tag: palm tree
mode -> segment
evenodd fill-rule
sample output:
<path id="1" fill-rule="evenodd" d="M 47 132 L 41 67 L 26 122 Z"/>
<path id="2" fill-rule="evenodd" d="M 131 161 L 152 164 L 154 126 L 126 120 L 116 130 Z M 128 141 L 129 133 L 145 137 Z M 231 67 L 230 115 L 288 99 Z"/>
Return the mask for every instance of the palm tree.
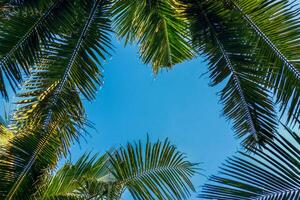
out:
<path id="1" fill-rule="evenodd" d="M 274 199 L 282 200 L 284 199 L 295 200 L 300 198 L 300 135 L 287 128 L 284 134 L 285 136 L 279 134 L 275 136 L 275 141 L 271 141 L 263 148 L 249 155 L 248 153 L 239 152 L 238 155 L 228 159 L 227 162 L 222 165 L 221 170 L 218 175 L 211 177 L 209 183 L 203 186 L 202 193 L 198 196 L 203 199 L 236 200 L 263 200 L 261 199 L 268 200 Z"/>
<path id="2" fill-rule="evenodd" d="M 210 76 L 212 85 L 222 84 L 223 88 L 220 92 L 220 97 L 224 106 L 223 113 L 229 119 L 233 120 L 233 126 L 238 137 L 244 138 L 243 143 L 245 147 L 252 147 L 258 144 L 262 144 L 269 137 L 273 137 L 277 127 L 277 118 L 272 97 L 274 96 L 279 105 L 282 114 L 288 113 L 287 123 L 297 124 L 299 116 L 300 101 L 299 87 L 300 83 L 299 54 L 299 38 L 300 30 L 299 9 L 287 0 L 215 0 L 183 0 L 133 1 L 120 0 L 114 5 L 115 25 L 119 37 L 124 38 L 126 42 L 135 42 L 139 44 L 141 56 L 145 63 L 152 63 L 155 72 L 160 67 L 170 67 L 175 64 L 191 58 L 193 54 L 200 54 L 206 57 L 209 65 Z"/>
<path id="3" fill-rule="evenodd" d="M 190 196 L 190 192 L 195 190 L 193 185 L 190 179 L 195 173 L 197 169 L 195 165 L 187 161 L 185 156 L 180 152 L 167 139 L 164 142 L 158 141 L 152 144 L 148 139 L 145 145 L 140 142 L 133 144 L 128 143 L 126 147 L 122 147 L 115 151 L 99 156 L 98 155 L 90 156 L 86 154 L 79 158 L 75 164 L 68 162 L 53 176 L 46 177 L 45 185 L 38 191 L 35 197 L 38 199 L 51 199 L 67 197 L 71 197 L 75 199 L 119 199 L 126 188 L 135 199 L 185 199 Z"/>
<path id="4" fill-rule="evenodd" d="M 184 154 L 177 150 L 175 146 L 170 143 L 168 139 L 151 143 L 148 138 L 145 145 L 140 141 L 133 144 L 128 143 L 125 147 L 121 147 L 116 150 L 112 150 L 102 156 L 86 154 L 82 155 L 75 164 L 68 161 L 57 171 L 48 171 L 42 175 L 41 180 L 38 184 L 32 185 L 27 185 L 25 189 L 32 193 L 23 193 L 15 199 L 27 199 L 44 200 L 49 199 L 61 200 L 70 199 L 74 200 L 101 199 L 119 199 L 124 191 L 128 190 L 134 199 L 187 199 L 195 189 L 191 181 L 191 179 L 198 170 L 196 164 L 189 162 Z M 1 177 L 1 186 L 5 185 L 9 177 Z M 6 137 L 11 135 L 1 132 L 2 139 Z M 32 186 L 36 189 L 32 191 Z M 1 187 L 1 190 L 5 189 Z"/>
<path id="5" fill-rule="evenodd" d="M 192 1 L 188 0 L 115 0 L 111 2 L 105 1 L 87 2 L 85 0 L 65 1 L 52 0 L 48 1 L 14 0 L 1 2 L 4 14 L 1 19 L 2 38 L 0 42 L 2 49 L 0 62 L 2 67 L 0 79 L 0 90 L 4 97 L 8 96 L 5 84 L 10 84 L 14 90 L 26 74 L 30 76 L 29 82 L 21 86 L 24 90 L 40 87 L 44 91 L 49 88 L 65 85 L 65 80 L 70 76 L 74 76 L 70 79 L 76 90 L 89 99 L 93 98 L 97 83 L 101 85 L 101 72 L 98 67 L 110 50 L 111 24 L 109 20 L 113 20 L 113 27 L 119 38 L 124 38 L 125 43 L 138 43 L 142 60 L 147 64 L 151 64 L 155 73 L 162 67 L 169 67 L 201 54 L 207 56 L 212 86 L 220 83 L 224 86 L 219 95 L 224 105 L 223 114 L 232 121 L 237 137 L 243 138 L 244 146 L 251 147 L 264 142 L 267 137 L 273 137 L 277 126 L 277 113 L 274 107 L 273 96 L 280 107 L 279 115 L 288 115 L 286 122 L 298 126 L 300 105 L 299 94 L 299 83 L 300 75 L 298 62 L 299 58 L 299 25 L 298 8 L 286 0 L 219 0 L 215 1 L 205 0 Z M 54 86 L 55 78 L 43 85 L 40 80 L 49 75 L 55 75 L 60 81 L 59 86 Z M 31 98 L 38 98 L 40 93 L 36 92 L 20 96 L 24 99 Z M 61 66 L 53 72 L 45 73 L 50 65 Z M 56 58 L 63 58 L 64 62 L 58 62 Z M 80 70 L 75 68 L 81 66 Z"/>
<path id="6" fill-rule="evenodd" d="M 256 1 L 246 0 L 204 1 L 199 0 L 193 1 L 183 1 L 187 6 L 185 11 L 190 23 L 192 42 L 197 51 L 207 57 L 212 85 L 221 84 L 223 88 L 220 92 L 220 98 L 224 105 L 223 113 L 228 118 L 233 120 L 235 131 L 238 137 L 242 137 L 244 146 L 252 146 L 258 143 L 262 144 L 266 138 L 273 137 L 277 127 L 277 118 L 272 99 L 274 96 L 280 108 L 281 114 L 287 116 L 286 123 L 297 124 L 299 117 L 300 94 L 299 89 L 300 71 L 298 63 L 299 51 L 298 47 L 300 30 L 299 9 L 295 4 L 285 0 L 260 0 Z"/>
<path id="7" fill-rule="evenodd" d="M 0 47 L 0 92 L 7 99 L 9 95 L 7 84 L 17 92 L 17 107 L 5 130 L 14 135 L 6 145 L 0 159 L 0 198 L 13 199 L 35 193 L 47 172 L 53 170 L 61 156 L 66 156 L 72 142 L 77 141 L 88 124 L 81 98 L 93 100 L 98 86 L 102 84 L 102 65 L 111 52 L 112 47 L 110 40 L 114 29 L 119 38 L 124 38 L 126 43 L 138 43 L 141 57 L 146 64 L 150 63 L 155 73 L 163 67 L 171 67 L 176 64 L 192 58 L 201 53 L 207 55 L 213 85 L 229 80 L 221 92 L 221 99 L 224 104 L 224 114 L 234 122 L 234 129 L 239 137 L 245 137 L 243 144 L 247 147 L 263 144 L 273 137 L 277 126 L 276 114 L 271 96 L 275 95 L 281 109 L 281 114 L 288 112 L 287 123 L 296 124 L 299 114 L 299 54 L 299 21 L 296 10 L 285 0 L 270 1 L 266 0 L 253 1 L 249 0 L 224 1 L 152 0 L 72 0 L 1 0 L 0 5 Z"/>

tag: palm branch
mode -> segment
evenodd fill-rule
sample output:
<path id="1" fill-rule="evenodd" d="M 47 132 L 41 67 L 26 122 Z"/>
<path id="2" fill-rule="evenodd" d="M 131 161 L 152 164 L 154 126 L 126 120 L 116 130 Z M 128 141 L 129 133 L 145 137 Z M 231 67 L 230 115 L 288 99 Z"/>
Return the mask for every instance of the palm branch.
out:
<path id="1" fill-rule="evenodd" d="M 67 163 L 52 177 L 46 179 L 44 187 L 38 193 L 42 196 L 35 196 L 39 199 L 52 199 L 64 197 L 71 197 L 81 199 L 119 199 L 125 189 L 128 189 L 134 199 L 185 199 L 190 195 L 190 191 L 194 191 L 194 187 L 190 180 L 197 170 L 194 164 L 188 162 L 185 156 L 180 152 L 167 139 L 164 142 L 158 141 L 152 144 L 148 139 L 146 144 L 142 145 L 141 141 L 134 144 L 129 144 L 125 147 L 118 149 L 112 153 L 107 153 L 100 157 L 96 155 L 91 157 L 87 154 L 83 155 L 75 164 Z"/>
<path id="2" fill-rule="evenodd" d="M 106 178 L 109 174 L 109 156 L 107 153 L 102 156 L 95 155 L 90 157 L 90 154 L 85 154 L 79 158 L 77 162 L 73 164 L 69 161 L 65 163 L 63 167 L 56 172 L 54 176 L 48 175 L 45 176 L 44 184 L 39 189 L 34 196 L 34 199 L 67 199 L 71 197 L 74 199 L 88 199 L 92 197 L 96 197 L 100 198 L 107 195 L 108 190 L 113 186 L 113 182 Z"/>
<path id="3" fill-rule="evenodd" d="M 276 114 L 269 90 L 264 87 L 265 83 L 264 78 L 267 72 L 268 68 L 259 67 L 259 61 L 257 61 L 255 51 L 249 38 L 254 36 L 246 29 L 240 29 L 239 16 L 224 8 L 223 4 L 217 1 L 190 1 L 185 11 L 190 21 L 190 27 L 192 35 L 192 41 L 196 49 L 206 57 L 209 67 L 211 82 L 213 86 L 220 84 L 224 88 L 219 92 L 221 101 L 224 105 L 223 112 L 227 118 L 233 120 L 233 126 L 236 133 L 239 138 L 243 138 L 243 145 L 247 147 L 252 147 L 258 144 L 263 144 L 266 139 L 272 137 L 277 127 Z"/>
<path id="4" fill-rule="evenodd" d="M 33 67 L 31 77 L 24 83 L 22 92 L 19 93 L 19 101 L 20 107 L 15 111 L 13 123 L 10 125 L 14 131 L 18 133 L 11 142 L 11 146 L 2 160 L 1 164 L 4 169 L 2 172 L 8 179 L 2 182 L 2 187 L 1 195 L 7 199 L 18 198 L 20 194 L 24 200 L 33 193 L 36 188 L 28 188 L 27 185 L 33 185 L 39 181 L 45 171 L 54 167 L 61 154 L 66 154 L 70 145 L 71 141 L 77 140 L 85 124 L 85 117 L 80 95 L 84 95 L 87 99 L 93 99 L 96 85 L 101 83 L 99 77 L 101 74 L 98 68 L 101 64 L 100 60 L 104 59 L 110 47 L 109 37 L 110 23 L 108 11 L 110 6 L 108 1 L 100 1 L 86 1 L 82 3 L 80 9 L 74 2 L 64 1 L 66 8 L 61 17 L 54 20 L 58 21 L 61 20 L 65 22 L 64 27 L 59 27 L 60 34 L 56 33 L 54 40 L 50 41 L 47 48 L 42 49 L 45 57 Z M 82 11 L 78 13 L 78 9 Z"/>
<path id="5" fill-rule="evenodd" d="M 60 22 L 58 19 L 64 19 L 60 16 L 66 8 L 66 2 L 57 0 L 53 1 L 29 1 L 22 1 L 22 4 L 15 2 L 13 9 L 8 17 L 0 18 L 1 35 L 0 40 L 1 49 L 0 52 L 0 91 L 5 98 L 8 98 L 8 91 L 6 86 L 7 82 L 15 92 L 19 88 L 19 84 L 24 80 L 24 76 L 30 74 L 31 67 L 41 59 L 42 55 L 41 50 L 47 47 L 49 41 L 53 40 L 54 34 Z M 11 2 L 8 6 L 12 4 Z M 65 21 L 61 23 L 66 23 Z"/>
<path id="6" fill-rule="evenodd" d="M 261 149 L 257 150 L 251 154 L 242 152 L 239 152 L 237 156 L 234 156 L 228 159 L 226 163 L 221 168 L 219 174 L 210 178 L 209 183 L 204 185 L 201 193 L 199 197 L 204 199 L 245 200 L 250 199 L 254 200 L 289 199 L 300 199 L 300 193 L 300 139 L 299 134 L 294 132 L 286 127 L 287 131 L 283 134 L 277 134 L 274 141 L 270 141 Z"/>
<path id="7" fill-rule="evenodd" d="M 128 189 L 134 199 L 185 199 L 189 197 L 191 191 L 195 190 L 190 178 L 194 175 L 197 170 L 194 164 L 187 161 L 185 155 L 178 151 L 175 146 L 170 144 L 170 143 L 167 139 L 163 142 L 159 141 L 153 144 L 148 139 L 144 148 L 140 141 L 133 145 L 128 143 L 126 147 L 120 148 L 111 158 L 113 176 L 117 179 L 118 184 Z"/>
<path id="8" fill-rule="evenodd" d="M 171 0 L 115 0 L 113 6 L 114 26 L 118 37 L 125 40 L 125 43 L 132 42 L 138 43 L 141 57 L 144 63 L 152 65 L 154 73 L 158 71 L 161 67 L 171 67 L 176 64 L 192 58 L 194 54 L 188 40 L 187 27 L 187 23 L 186 21 L 175 8 L 176 6 L 175 2 Z"/>
<path id="9" fill-rule="evenodd" d="M 270 73 L 268 73 L 267 80 L 272 83 L 277 100 L 280 104 L 280 109 L 283 114 L 287 114 L 287 123 L 296 124 L 300 117 L 300 74 L 299 59 L 300 47 L 299 49 L 300 20 L 299 16 L 300 10 L 299 6 L 296 1 L 278 0 L 264 0 L 254 1 L 248 0 L 244 1 L 236 0 L 230 0 L 226 2 L 232 7 L 234 11 L 239 13 L 247 24 L 256 34 L 259 50 L 258 59 L 265 59 L 269 61 Z"/>

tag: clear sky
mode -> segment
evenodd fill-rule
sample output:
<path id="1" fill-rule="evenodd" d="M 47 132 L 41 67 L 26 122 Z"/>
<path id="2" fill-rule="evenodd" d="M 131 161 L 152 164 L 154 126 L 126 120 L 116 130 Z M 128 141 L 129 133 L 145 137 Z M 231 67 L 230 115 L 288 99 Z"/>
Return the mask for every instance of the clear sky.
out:
<path id="1" fill-rule="evenodd" d="M 169 138 L 178 148 L 181 151 L 186 153 L 190 161 L 200 163 L 203 175 L 210 175 L 216 172 L 221 163 L 229 156 L 235 153 L 238 147 L 238 142 L 234 137 L 230 124 L 221 115 L 221 110 L 222 106 L 218 101 L 217 93 L 218 89 L 207 86 L 209 82 L 208 75 L 200 76 L 207 71 L 207 67 L 201 58 L 175 66 L 172 70 L 160 72 L 156 77 L 152 74 L 151 67 L 145 65 L 139 60 L 139 56 L 136 47 L 132 46 L 124 48 L 122 44 L 116 42 L 116 48 L 112 58 L 104 67 L 104 87 L 99 91 L 95 102 L 86 104 L 88 119 L 93 122 L 97 131 L 91 131 L 91 136 L 86 137 L 86 141 L 82 140 L 81 145 L 76 145 L 71 149 L 72 155 L 72 160 L 76 160 L 81 154 L 87 151 L 100 152 L 104 152 L 112 147 L 116 147 L 140 139 L 145 140 L 148 133 L 152 140 Z M 206 179 L 204 176 L 199 175 L 193 179 L 198 191 Z M 126 193 L 122 199 L 129 199 Z"/>

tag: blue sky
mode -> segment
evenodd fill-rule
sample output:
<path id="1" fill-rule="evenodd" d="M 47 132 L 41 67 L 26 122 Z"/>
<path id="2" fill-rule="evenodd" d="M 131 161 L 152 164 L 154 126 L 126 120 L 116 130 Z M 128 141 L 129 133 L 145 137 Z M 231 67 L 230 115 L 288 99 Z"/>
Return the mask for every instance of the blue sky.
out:
<path id="1" fill-rule="evenodd" d="M 116 147 L 140 139 L 145 140 L 148 134 L 152 140 L 168 138 L 177 146 L 179 150 L 186 153 L 189 159 L 193 162 L 201 163 L 200 166 L 204 175 L 210 175 L 216 172 L 221 163 L 229 156 L 235 153 L 238 148 L 238 142 L 234 137 L 230 125 L 221 114 L 222 105 L 218 104 L 217 89 L 208 86 L 209 81 L 208 75 L 200 76 L 207 71 L 206 63 L 200 58 L 175 66 L 172 70 L 160 72 L 155 78 L 150 67 L 143 64 L 139 59 L 137 48 L 133 46 L 129 46 L 124 48 L 122 44 L 116 42 L 116 48 L 112 58 L 104 67 L 104 86 L 98 93 L 95 102 L 90 103 L 86 101 L 88 119 L 93 122 L 97 131 L 91 131 L 91 136 L 85 137 L 86 141 L 82 140 L 80 146 L 76 145 L 71 149 L 72 155 L 72 160 L 76 160 L 80 155 L 87 151 L 98 152 L 104 152 L 112 147 Z M 194 178 L 194 182 L 198 190 L 200 185 L 205 182 L 206 177 L 199 175 Z M 123 199 L 128 199 L 128 194 L 124 194 Z"/>

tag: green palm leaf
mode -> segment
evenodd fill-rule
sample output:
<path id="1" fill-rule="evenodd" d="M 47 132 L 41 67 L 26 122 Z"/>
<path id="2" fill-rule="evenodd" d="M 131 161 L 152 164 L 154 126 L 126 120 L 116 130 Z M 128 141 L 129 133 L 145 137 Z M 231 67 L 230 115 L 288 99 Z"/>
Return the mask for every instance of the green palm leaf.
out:
<path id="1" fill-rule="evenodd" d="M 85 154 L 81 156 L 75 164 L 68 162 L 53 176 L 47 176 L 44 182 L 44 186 L 40 188 L 38 192 L 35 195 L 35 199 L 67 199 L 71 197 L 75 199 L 88 199 L 92 197 L 101 197 L 107 195 L 107 192 L 113 183 L 105 178 L 109 173 L 109 158 L 108 154 L 104 154 L 104 155 L 100 157 L 96 155 L 90 157 L 89 154 Z"/>
<path id="2" fill-rule="evenodd" d="M 4 147 L 5 149 L 5 147 L 9 141 L 13 136 L 13 132 L 9 129 L 2 118 L 0 116 L 0 152 L 2 151 L 2 147 Z"/>
<path id="3" fill-rule="evenodd" d="M 41 49 L 47 47 L 49 41 L 53 40 L 53 35 L 58 27 L 60 21 L 55 20 L 59 18 L 62 19 L 60 15 L 63 13 L 66 8 L 64 1 L 48 1 L 45 6 L 41 7 L 32 2 L 25 1 L 23 6 L 15 8 L 16 9 L 9 17 L 1 18 L 0 23 L 1 30 L 0 33 L 0 44 L 1 48 L 0 53 L 0 91 L 4 97 L 8 97 L 7 92 L 6 82 L 8 82 L 14 91 L 18 86 L 18 85 L 23 79 L 24 74 L 28 75 L 33 64 L 39 61 L 42 55 Z M 30 12 L 28 7 L 32 8 Z M 40 3 L 42 1 L 34 1 Z M 35 11 L 32 11 L 34 7 Z"/>
<path id="4" fill-rule="evenodd" d="M 89 99 L 93 99 L 97 84 L 101 84 L 99 77 L 101 74 L 98 68 L 101 65 L 100 60 L 105 58 L 110 47 L 109 36 L 110 29 L 109 10 L 110 5 L 108 1 L 83 1 L 80 8 L 82 12 L 78 12 L 78 8 L 74 7 L 76 2 L 66 2 L 67 10 L 61 15 L 62 19 L 56 17 L 56 20 L 61 20 L 68 19 L 60 35 L 56 34 L 56 38 L 50 42 L 48 47 L 43 49 L 45 57 L 33 68 L 31 77 L 24 84 L 24 88 L 18 97 L 22 98 L 17 103 L 21 105 L 15 113 L 14 121 L 11 125 L 13 130 L 19 133 L 12 142 L 11 148 L 8 153 L 12 158 L 10 162 L 6 162 L 4 157 L 3 165 L 17 169 L 10 171 L 5 169 L 3 173 L 12 174 L 16 174 L 4 183 L 2 195 L 8 199 L 17 198 L 25 192 L 28 196 L 34 192 L 35 188 L 27 188 L 26 185 L 38 182 L 42 174 L 50 168 L 54 167 L 60 155 L 66 153 L 72 141 L 77 140 L 82 129 L 85 125 L 85 120 L 84 111 L 81 100 L 80 93 Z M 30 145 L 30 149 L 26 148 Z"/>
<path id="5" fill-rule="evenodd" d="M 296 3 L 285 0 L 264 0 L 254 1 L 248 0 L 244 1 L 236 0 L 229 0 L 228 3 L 232 6 L 234 10 L 241 14 L 244 20 L 256 34 L 260 51 L 258 57 L 263 54 L 262 59 L 266 59 L 269 61 L 270 71 L 267 78 L 273 85 L 277 96 L 277 101 L 280 102 L 280 108 L 283 113 L 287 113 L 287 122 L 296 124 L 300 116 L 300 76 L 299 57 L 300 53 L 299 42 L 300 26 L 299 11 L 300 11 L 299 7 Z"/>
<path id="6" fill-rule="evenodd" d="M 250 155 L 247 153 L 239 152 L 239 155 L 228 159 L 226 163 L 221 168 L 220 174 L 217 176 L 212 176 L 209 183 L 203 186 L 203 189 L 199 197 L 206 199 L 242 200 L 253 199 L 261 200 L 286 199 L 300 199 L 300 139 L 299 134 L 291 131 L 290 129 L 286 128 L 285 137 L 283 134 L 277 135 L 274 141 L 269 141 L 264 148 L 257 150 Z"/>
<path id="7" fill-rule="evenodd" d="M 228 119 L 233 120 L 234 128 L 236 133 L 239 138 L 243 138 L 243 145 L 247 147 L 252 147 L 258 144 L 263 144 L 266 139 L 272 137 L 277 128 L 276 115 L 272 101 L 270 97 L 270 92 L 263 86 L 266 84 L 264 78 L 267 72 L 268 68 L 259 68 L 255 53 L 249 53 L 253 50 L 251 41 L 246 41 L 253 36 L 247 29 L 241 29 L 239 22 L 239 16 L 233 15 L 230 11 L 225 9 L 222 3 L 211 1 L 190 1 L 186 10 L 186 14 L 190 21 L 191 30 L 193 43 L 196 49 L 206 57 L 208 61 L 211 81 L 213 86 L 220 84 L 224 87 L 219 94 L 222 102 L 224 105 L 223 112 Z"/>
<path id="8" fill-rule="evenodd" d="M 126 0 L 116 0 L 113 7 L 114 21 L 115 28 L 117 33 L 120 38 L 125 38 L 125 43 L 130 42 L 137 42 L 139 45 L 139 49 L 143 62 L 147 64 L 151 62 L 154 72 L 158 71 L 160 67 L 171 67 L 175 64 L 182 62 L 187 59 L 191 59 L 193 56 L 193 52 L 191 47 L 188 42 L 187 25 L 186 21 L 175 8 L 178 6 L 171 0 L 134 0 L 130 1 Z"/>
<path id="9" fill-rule="evenodd" d="M 119 199 L 126 188 L 129 190 L 134 199 L 186 199 L 190 194 L 190 190 L 195 191 L 190 179 L 196 172 L 195 165 L 187 161 L 184 155 L 180 152 L 167 140 L 163 142 L 158 141 L 153 144 L 148 140 L 144 148 L 140 141 L 136 145 L 128 144 L 126 148 L 122 147 L 112 153 L 107 153 L 100 157 L 96 155 L 91 157 L 87 154 L 83 155 L 75 164 L 67 163 L 52 177 L 46 178 L 43 186 L 36 196 L 36 199 L 51 199 L 69 197 L 89 199 Z"/>
<path id="10" fill-rule="evenodd" d="M 167 140 L 163 142 L 159 141 L 153 144 L 148 140 L 144 148 L 141 142 L 139 142 L 133 145 L 128 143 L 126 147 L 120 148 L 111 158 L 113 176 L 117 179 L 119 185 L 129 190 L 134 199 L 187 199 L 190 195 L 190 190 L 194 192 L 194 187 L 190 179 L 194 175 L 196 171 L 195 165 L 187 161 L 185 156 L 181 152 L 177 151 L 176 147 Z"/>

